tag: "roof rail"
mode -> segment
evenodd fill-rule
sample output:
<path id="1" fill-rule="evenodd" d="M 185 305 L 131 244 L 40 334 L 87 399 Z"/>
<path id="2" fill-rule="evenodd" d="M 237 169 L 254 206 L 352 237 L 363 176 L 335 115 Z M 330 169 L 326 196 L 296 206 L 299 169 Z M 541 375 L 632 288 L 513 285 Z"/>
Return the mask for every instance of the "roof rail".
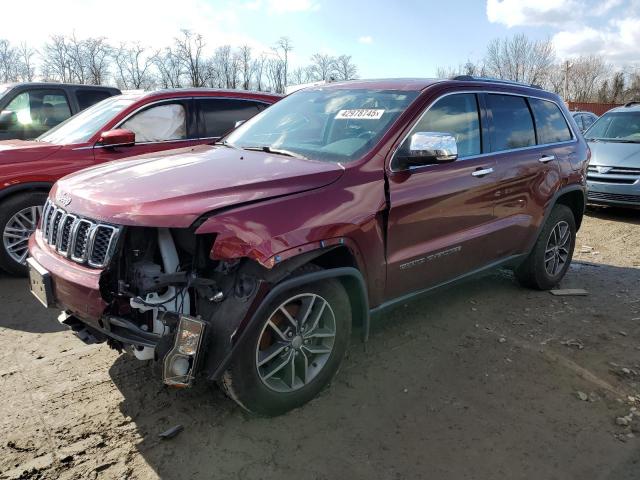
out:
<path id="1" fill-rule="evenodd" d="M 640 105 L 640 100 L 634 100 L 636 101 L 631 101 L 624 104 L 624 107 L 630 107 L 634 105 Z"/>
<path id="2" fill-rule="evenodd" d="M 452 80 L 463 81 L 467 81 L 488 82 L 505 84 L 512 85 L 524 86 L 538 89 L 542 89 L 542 87 L 538 85 L 534 84 L 527 84 L 527 83 L 508 80 L 489 77 L 479 77 L 468 75 L 459 75 L 452 78 Z"/>

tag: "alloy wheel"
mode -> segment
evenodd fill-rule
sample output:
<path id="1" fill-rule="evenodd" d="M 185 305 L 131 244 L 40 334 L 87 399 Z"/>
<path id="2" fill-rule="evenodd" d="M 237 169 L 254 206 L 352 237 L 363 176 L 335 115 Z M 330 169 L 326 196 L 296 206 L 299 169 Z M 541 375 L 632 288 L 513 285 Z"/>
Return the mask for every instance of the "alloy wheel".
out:
<path id="1" fill-rule="evenodd" d="M 36 228 L 42 212 L 42 206 L 29 206 L 19 211 L 12 216 L 6 224 L 3 233 L 3 243 L 5 250 L 11 259 L 20 264 L 24 264 L 28 253 L 28 242 L 29 238 Z"/>
<path id="2" fill-rule="evenodd" d="M 566 221 L 560 221 L 554 227 L 548 239 L 545 251 L 544 263 L 546 272 L 553 278 L 560 273 L 568 261 L 571 242 L 571 233 L 569 225 Z"/>
<path id="3" fill-rule="evenodd" d="M 286 393 L 298 390 L 316 378 L 326 364 L 332 354 L 336 333 L 336 319 L 330 304 L 322 296 L 311 293 L 303 293 L 290 298 L 283 302 L 272 313 L 261 331 L 256 349 L 256 367 L 261 381 L 270 389 L 279 392 Z"/>

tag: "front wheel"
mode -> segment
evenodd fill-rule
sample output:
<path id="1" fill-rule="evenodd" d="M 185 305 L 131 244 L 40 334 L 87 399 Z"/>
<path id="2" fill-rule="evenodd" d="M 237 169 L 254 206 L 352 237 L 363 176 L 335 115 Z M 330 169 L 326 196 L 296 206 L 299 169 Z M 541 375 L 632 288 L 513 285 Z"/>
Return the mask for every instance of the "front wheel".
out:
<path id="1" fill-rule="evenodd" d="M 26 260 L 28 253 L 28 242 L 29 238 L 36 228 L 48 193 L 35 191 L 18 194 L 9 198 L 0 205 L 0 232 L 2 236 L 2 244 L 0 250 L 0 268 L 15 275 L 25 275 L 27 271 L 26 266 Z"/>
<path id="2" fill-rule="evenodd" d="M 284 293 L 271 303 L 266 314 L 250 337 L 239 347 L 230 369 L 224 374 L 221 384 L 229 396 L 245 409 L 253 413 L 272 416 L 281 414 L 300 406 L 314 398 L 331 380 L 338 370 L 349 343 L 351 332 L 351 310 L 348 295 L 339 280 L 332 279 L 303 286 Z"/>
<path id="3" fill-rule="evenodd" d="M 549 290 L 559 283 L 566 273 L 570 265 L 575 245 L 576 233 L 576 227 L 574 215 L 569 207 L 560 204 L 554 206 L 531 252 L 524 262 L 516 269 L 515 273 L 518 280 L 525 286 L 541 290 Z"/>

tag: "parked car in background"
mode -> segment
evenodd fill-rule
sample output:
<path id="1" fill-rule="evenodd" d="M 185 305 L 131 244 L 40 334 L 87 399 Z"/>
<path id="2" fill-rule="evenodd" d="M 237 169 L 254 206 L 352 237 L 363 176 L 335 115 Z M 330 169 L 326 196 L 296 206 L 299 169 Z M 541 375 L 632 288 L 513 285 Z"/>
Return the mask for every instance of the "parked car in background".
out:
<path id="1" fill-rule="evenodd" d="M 640 207 L 640 102 L 630 102 L 621 107 L 610 110 L 598 119 L 590 129 L 584 134 L 592 153 L 588 171 L 588 201 L 593 204 L 625 206 L 630 207 Z"/>
<path id="2" fill-rule="evenodd" d="M 157 364 L 166 385 L 188 387 L 195 377 L 217 380 L 233 400 L 249 411 L 271 415 L 283 413 L 312 399 L 335 376 L 349 343 L 352 323 L 360 324 L 366 339 L 370 314 L 434 288 L 499 265 L 513 267 L 520 282 L 535 289 L 550 289 L 562 279 L 570 264 L 585 205 L 585 179 L 589 150 L 559 96 L 533 87 L 507 82 L 466 77 L 455 80 L 379 80 L 336 83 L 295 92 L 234 130 L 218 144 L 115 162 L 87 169 L 61 179 L 51 191 L 43 215 L 42 225 L 30 239 L 30 278 L 32 291 L 45 306 L 63 309 L 60 319 L 87 342 L 104 342 Z"/>
<path id="3" fill-rule="evenodd" d="M 3 236 L 0 251 L 0 267 L 11 273 L 24 273 L 28 239 L 35 228 L 49 189 L 57 179 L 72 172 L 100 163 L 140 154 L 191 146 L 214 141 L 234 127 L 237 122 L 248 119 L 280 99 L 279 95 L 243 91 L 204 89 L 177 89 L 110 97 L 67 120 L 34 141 L 10 140 L 0 142 L 0 232 Z M 224 177 L 224 173 L 216 170 L 215 174 Z M 164 190 L 167 186 L 157 186 Z"/>
<path id="4" fill-rule="evenodd" d="M 579 128 L 581 132 L 585 132 L 599 117 L 591 112 L 583 111 L 572 111 L 571 114 Z"/>
<path id="5" fill-rule="evenodd" d="M 73 115 L 107 98 L 122 93 L 117 88 L 86 85 L 51 83 L 14 83 L 0 85 L 0 140 L 13 139 L 20 139 L 27 140 L 36 138 Z"/>

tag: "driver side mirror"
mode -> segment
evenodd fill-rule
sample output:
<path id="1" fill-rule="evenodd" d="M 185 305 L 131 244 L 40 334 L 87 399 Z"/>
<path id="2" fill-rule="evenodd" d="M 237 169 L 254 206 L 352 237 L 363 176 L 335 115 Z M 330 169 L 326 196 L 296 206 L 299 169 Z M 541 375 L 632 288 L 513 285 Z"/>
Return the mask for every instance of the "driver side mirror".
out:
<path id="1" fill-rule="evenodd" d="M 18 120 L 16 112 L 9 110 L 4 110 L 0 112 L 0 129 L 7 129 L 17 124 Z"/>
<path id="2" fill-rule="evenodd" d="M 124 129 L 116 129 L 103 132 L 100 137 L 100 142 L 103 146 L 112 148 L 115 147 L 134 146 L 135 142 L 135 133 L 130 130 Z"/>
<path id="3" fill-rule="evenodd" d="M 404 168 L 450 162 L 454 161 L 458 158 L 457 144 L 454 136 L 448 133 L 434 132 L 416 132 L 409 138 L 409 150 L 402 153 L 399 157 Z"/>

